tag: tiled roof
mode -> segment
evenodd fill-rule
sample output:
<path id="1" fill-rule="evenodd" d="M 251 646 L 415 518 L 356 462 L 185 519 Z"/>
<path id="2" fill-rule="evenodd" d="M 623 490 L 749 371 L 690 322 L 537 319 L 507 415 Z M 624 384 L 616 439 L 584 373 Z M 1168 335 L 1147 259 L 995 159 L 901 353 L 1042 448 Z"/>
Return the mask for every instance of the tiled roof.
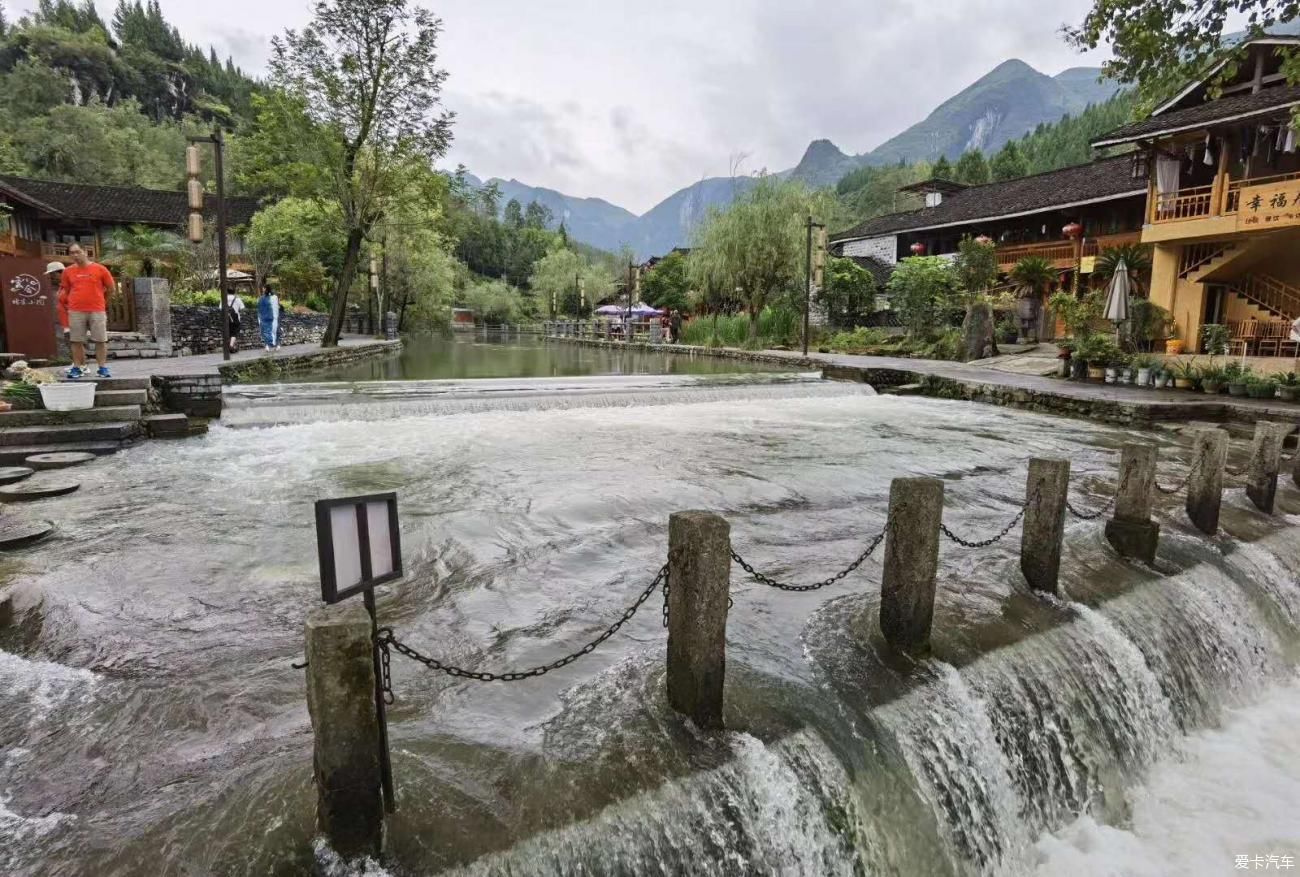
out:
<path id="1" fill-rule="evenodd" d="M 1128 156 L 1119 156 L 1082 165 L 1006 181 L 974 186 L 948 196 L 937 206 L 872 218 L 848 230 L 834 235 L 831 240 L 839 241 L 996 219 L 1067 207 L 1072 205 L 1146 194 L 1146 182 L 1132 177 L 1132 159 Z"/>
<path id="2" fill-rule="evenodd" d="M 1096 147 L 1119 144 L 1187 130 L 1195 130 L 1210 124 L 1268 114 L 1300 103 L 1300 86 L 1285 86 L 1264 89 L 1257 93 L 1236 95 L 1206 102 L 1180 110 L 1171 111 L 1126 125 L 1107 134 L 1092 143 Z"/>
<path id="3" fill-rule="evenodd" d="M 0 174 L 0 191 L 40 209 L 68 218 L 107 223 L 136 223 L 159 226 L 182 226 L 189 212 L 187 194 L 183 191 L 101 186 L 36 180 Z M 247 224 L 259 206 L 256 199 L 243 197 L 226 197 L 228 220 L 231 226 Z M 205 213 L 215 214 L 215 195 L 205 195 Z"/>

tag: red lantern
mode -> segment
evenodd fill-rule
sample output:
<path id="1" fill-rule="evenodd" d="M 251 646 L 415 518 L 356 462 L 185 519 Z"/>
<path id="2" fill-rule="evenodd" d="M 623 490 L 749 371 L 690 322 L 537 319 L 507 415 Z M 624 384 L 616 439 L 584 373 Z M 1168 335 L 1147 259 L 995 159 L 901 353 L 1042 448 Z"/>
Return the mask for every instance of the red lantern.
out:
<path id="1" fill-rule="evenodd" d="M 910 250 L 914 256 L 921 256 L 925 254 L 926 250 L 926 244 L 918 242 L 911 245 Z"/>
<path id="2" fill-rule="evenodd" d="M 1072 222 L 1062 227 L 1062 232 L 1064 236 L 1072 240 L 1078 239 L 1083 234 L 1083 227 L 1080 223 Z"/>

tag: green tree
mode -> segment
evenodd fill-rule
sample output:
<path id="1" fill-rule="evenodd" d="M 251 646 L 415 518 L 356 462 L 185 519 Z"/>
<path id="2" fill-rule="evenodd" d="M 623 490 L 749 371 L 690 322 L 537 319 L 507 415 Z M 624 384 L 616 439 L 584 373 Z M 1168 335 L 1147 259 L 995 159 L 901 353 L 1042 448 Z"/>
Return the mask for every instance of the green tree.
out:
<path id="1" fill-rule="evenodd" d="M 503 224 L 509 229 L 521 229 L 524 225 L 524 218 L 522 204 L 516 199 L 512 198 L 506 203 L 503 216 Z"/>
<path id="2" fill-rule="evenodd" d="M 110 237 L 111 252 L 102 260 L 107 264 L 124 268 L 129 272 L 145 277 L 166 276 L 175 279 L 174 271 L 183 262 L 186 247 L 177 234 L 160 229 L 141 225 L 132 225 L 126 228 L 116 230 Z M 154 275 L 157 269 L 165 269 L 166 275 Z"/>
<path id="3" fill-rule="evenodd" d="M 524 225 L 529 228 L 541 230 L 547 229 L 553 218 L 552 211 L 548 208 L 536 201 L 530 201 L 524 213 Z"/>
<path id="4" fill-rule="evenodd" d="M 654 308 L 686 310 L 689 306 L 690 281 L 686 257 L 675 250 L 660 260 L 641 278 L 641 292 L 643 301 Z"/>
<path id="5" fill-rule="evenodd" d="M 530 279 L 530 287 L 539 300 L 539 305 L 543 311 L 553 315 L 573 315 L 577 309 L 578 291 L 578 282 L 587 268 L 586 262 L 574 251 L 560 247 L 556 247 L 535 263 Z"/>
<path id="6" fill-rule="evenodd" d="M 1027 159 L 1016 141 L 1012 140 L 1007 142 L 995 156 L 990 166 L 994 181 L 1004 181 L 1026 176 L 1029 172 L 1029 167 Z"/>
<path id="7" fill-rule="evenodd" d="M 954 170 L 947 157 L 941 155 L 938 159 L 932 166 L 930 176 L 935 179 L 948 180 L 952 180 L 956 179 Z"/>
<path id="8" fill-rule="evenodd" d="M 310 199 L 287 197 L 264 207 L 253 216 L 245 237 L 245 243 L 259 283 L 272 276 L 276 277 L 285 296 L 298 301 L 321 295 L 330 276 L 340 268 L 339 261 L 345 242 L 337 206 Z"/>
<path id="9" fill-rule="evenodd" d="M 818 302 L 826 308 L 828 320 L 833 328 L 853 328 L 863 323 L 875 310 L 876 280 L 872 274 L 849 258 L 830 258 L 826 268 L 824 286 L 818 291 Z"/>
<path id="10" fill-rule="evenodd" d="M 1020 288 L 1022 297 L 1039 298 L 1048 291 L 1059 278 L 1059 274 L 1048 259 L 1040 256 L 1027 256 L 1018 261 L 1009 273 L 1009 279 Z"/>
<path id="11" fill-rule="evenodd" d="M 950 262 L 941 256 L 904 258 L 896 267 L 888 283 L 891 308 L 896 311 L 912 337 L 924 337 L 947 322 L 948 315 L 956 303 L 958 283 Z"/>
<path id="12" fill-rule="evenodd" d="M 968 185 L 980 185 L 990 182 L 992 175 L 989 165 L 982 152 L 976 148 L 966 151 L 960 156 L 955 169 L 955 181 Z"/>
<path id="13" fill-rule="evenodd" d="M 986 238 L 973 238 L 968 235 L 959 242 L 957 255 L 952 264 L 952 270 L 959 288 L 968 303 L 983 294 L 996 283 L 999 272 L 996 255 L 996 248 L 992 241 Z"/>
<path id="14" fill-rule="evenodd" d="M 444 153 L 450 141 L 451 115 L 440 110 L 440 96 L 446 73 L 438 67 L 437 42 L 442 24 L 426 10 L 405 0 L 323 0 L 316 5 L 311 25 L 300 31 L 288 31 L 273 40 L 269 77 L 275 92 L 261 101 L 251 150 L 257 164 L 252 173 L 264 180 L 276 179 L 292 193 L 325 199 L 338 206 L 346 236 L 343 262 L 335 283 L 329 323 L 321 345 L 337 345 L 350 291 L 357 276 L 362 244 L 395 198 L 401 197 L 418 168 L 426 168 Z"/>
<path id="15" fill-rule="evenodd" d="M 762 176 L 725 211 L 713 210 L 698 230 L 696 246 L 707 274 L 725 278 L 724 285 L 740 289 L 750 320 L 750 341 L 757 341 L 759 315 L 780 293 L 798 289 L 802 285 L 806 245 L 805 219 L 809 215 L 825 217 L 835 210 L 828 196 L 808 190 L 799 183 Z"/>

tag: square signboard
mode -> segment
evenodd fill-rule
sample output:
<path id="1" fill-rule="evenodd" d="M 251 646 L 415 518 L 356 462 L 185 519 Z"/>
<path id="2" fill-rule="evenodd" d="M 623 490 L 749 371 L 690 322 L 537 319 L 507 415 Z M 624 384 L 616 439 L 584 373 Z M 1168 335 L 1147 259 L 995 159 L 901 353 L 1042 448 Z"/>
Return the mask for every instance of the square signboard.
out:
<path id="1" fill-rule="evenodd" d="M 396 493 L 389 493 L 316 501 L 315 508 L 322 595 L 326 603 L 336 603 L 402 576 L 402 567 Z"/>

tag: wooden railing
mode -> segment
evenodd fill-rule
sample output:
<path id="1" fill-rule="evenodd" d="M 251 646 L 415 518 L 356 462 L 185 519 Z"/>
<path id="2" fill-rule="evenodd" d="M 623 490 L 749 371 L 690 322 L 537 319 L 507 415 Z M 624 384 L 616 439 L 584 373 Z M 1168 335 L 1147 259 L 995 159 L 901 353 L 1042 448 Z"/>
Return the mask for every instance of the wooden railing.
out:
<path id="1" fill-rule="evenodd" d="M 1005 271 L 1015 266 L 1020 260 L 1030 257 L 1043 258 L 1053 263 L 1053 267 L 1068 267 L 1073 265 L 1075 260 L 1075 243 L 1068 241 L 1053 241 L 1031 244 L 1020 244 L 997 248 L 996 255 L 998 267 Z"/>
<path id="2" fill-rule="evenodd" d="M 1160 223 L 1198 218 L 1212 215 L 1216 186 L 1211 185 L 1179 190 L 1175 193 L 1156 194 L 1151 217 L 1153 223 Z"/>
<path id="3" fill-rule="evenodd" d="M 1137 244 L 1141 243 L 1141 235 L 1140 231 L 1125 232 L 1088 238 L 1083 241 L 1082 256 L 1086 257 L 1099 255 L 1105 251 L 1116 247 Z"/>
<path id="4" fill-rule="evenodd" d="M 1242 189 L 1255 186 L 1300 179 L 1300 173 L 1285 174 L 1231 181 L 1227 183 L 1222 211 L 1224 215 L 1236 214 L 1240 208 L 1240 196 Z"/>
<path id="5" fill-rule="evenodd" d="M 1180 257 L 1178 277 L 1185 280 L 1193 273 L 1210 262 L 1225 254 L 1231 245 L 1221 242 L 1194 243 L 1183 248 Z"/>
<path id="6" fill-rule="evenodd" d="M 1250 274 L 1244 279 L 1234 284 L 1230 289 L 1250 301 L 1284 317 L 1289 321 L 1296 319 L 1300 314 L 1300 289 L 1268 275 Z"/>
<path id="7" fill-rule="evenodd" d="M 41 242 L 41 257 L 58 260 L 70 260 L 69 248 L 75 244 Z M 80 244 L 89 259 L 96 260 L 99 255 L 96 245 L 91 244 Z"/>

